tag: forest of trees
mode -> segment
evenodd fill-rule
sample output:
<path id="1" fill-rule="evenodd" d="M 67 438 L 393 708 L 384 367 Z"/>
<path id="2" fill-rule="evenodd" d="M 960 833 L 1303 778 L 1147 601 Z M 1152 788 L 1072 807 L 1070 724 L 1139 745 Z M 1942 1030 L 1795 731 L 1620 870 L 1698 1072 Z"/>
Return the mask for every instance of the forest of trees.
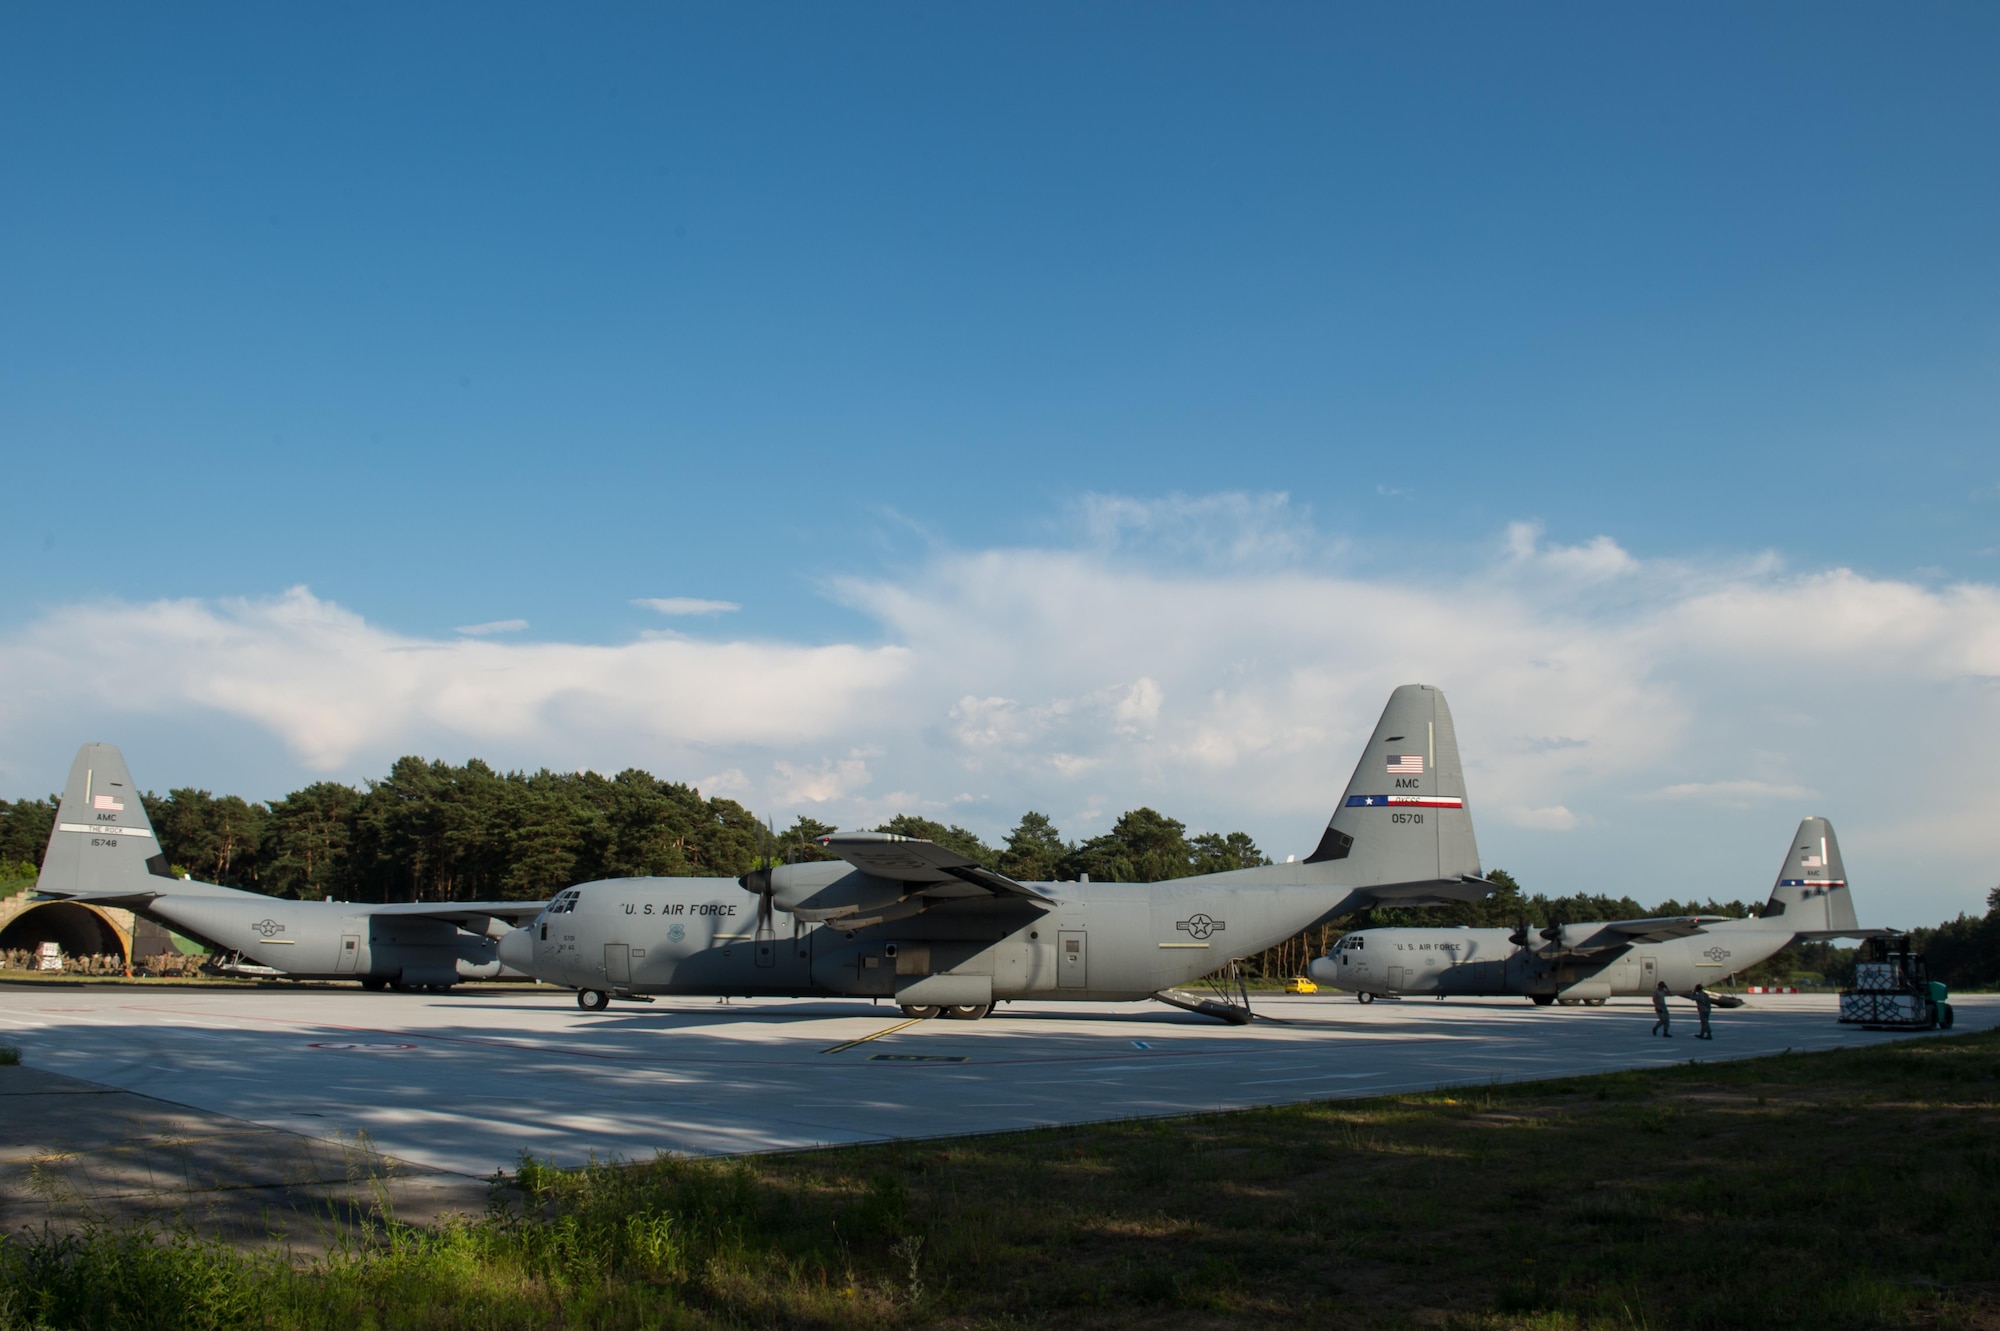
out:
<path id="1" fill-rule="evenodd" d="M 142 797 L 170 864 L 198 879 L 284 897 L 365 901 L 539 899 L 573 883 L 624 876 L 738 876 L 754 867 L 763 853 L 791 862 L 828 858 L 815 839 L 835 829 L 803 816 L 773 835 L 742 805 L 633 769 L 608 778 L 593 773 L 499 772 L 477 759 L 460 766 L 408 756 L 362 789 L 321 781 L 267 804 L 185 788 Z M 1244 832 L 1187 834 L 1186 825 L 1147 807 L 1125 812 L 1106 834 L 1067 841 L 1045 814 L 1026 812 L 1001 845 L 994 847 L 964 828 L 902 814 L 876 829 L 934 840 L 1014 878 L 1037 881 L 1159 881 L 1271 862 Z M 1748 916 L 1759 903 L 1674 900 L 1645 905 L 1627 897 L 1530 895 L 1503 869 L 1488 874 L 1502 889 L 1480 902 L 1433 909 L 1387 909 L 1327 922 L 1252 960 L 1252 970 L 1267 976 L 1295 975 L 1342 933 L 1367 924 L 1507 926 L 1690 913 Z M 2000 986 L 2000 888 L 1994 889 L 1985 916 L 1968 916 L 1914 933 L 1937 977 L 1958 988 Z M 0 802 L 0 893 L 27 886 L 39 864 L 54 821 L 56 799 Z M 1848 975 L 1853 951 L 1824 943 L 1790 947 L 1746 977 L 1751 983 L 1807 973 L 1839 985 Z"/>
<path id="2" fill-rule="evenodd" d="M 499 772 L 477 759 L 460 766 L 406 757 L 364 788 L 318 782 L 267 804 L 185 788 L 141 796 L 170 865 L 203 881 L 291 898 L 367 901 L 538 899 L 577 882 L 628 876 L 738 876 L 755 867 L 761 853 L 796 862 L 831 857 L 815 840 L 835 828 L 801 816 L 790 827 L 769 834 L 743 805 L 633 769 L 608 778 L 593 773 Z M 876 829 L 932 839 L 1021 879 L 1153 881 L 1269 863 L 1245 833 L 1187 835 L 1186 825 L 1145 808 L 1123 814 L 1109 833 L 1080 842 L 1066 841 L 1047 816 L 1030 811 L 997 849 L 967 830 L 906 814 Z M 0 865 L 17 865 L 16 877 L 39 865 L 54 818 L 56 799 L 0 803 Z"/>

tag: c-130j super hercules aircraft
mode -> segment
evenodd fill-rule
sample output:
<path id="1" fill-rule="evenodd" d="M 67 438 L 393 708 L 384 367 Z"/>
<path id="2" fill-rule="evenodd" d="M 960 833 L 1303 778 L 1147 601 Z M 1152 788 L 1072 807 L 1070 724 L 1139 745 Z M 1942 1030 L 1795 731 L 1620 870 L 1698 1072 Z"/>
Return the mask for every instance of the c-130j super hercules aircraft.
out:
<path id="1" fill-rule="evenodd" d="M 264 973 L 292 979 L 357 980 L 366 988 L 446 988 L 463 980 L 493 978 L 502 970 L 494 952 L 497 936 L 543 909 L 541 902 L 441 902 L 380 904 L 289 900 L 173 876 L 118 748 L 93 742 L 80 747 L 63 794 L 36 887 L 38 898 L 126 908 L 214 948 L 248 959 Z"/>
<path id="2" fill-rule="evenodd" d="M 738 880 L 748 899 L 710 879 L 637 878 L 589 883 L 559 892 L 536 921 L 501 938 L 497 955 L 509 967 L 576 990 L 582 1007 L 601 1010 L 612 997 L 646 1000 L 652 994 L 867 997 L 893 1000 L 910 1016 L 982 1017 L 1000 1000 L 1127 1001 L 1151 997 L 1233 1021 L 1248 1020 L 1247 1006 L 1172 991 L 1333 916 L 1376 905 L 1425 905 L 1477 899 L 1492 890 L 1480 870 L 1451 715 L 1441 691 L 1408 684 L 1394 691 L 1316 850 L 1306 860 L 1155 883 L 1026 883 L 1012 880 L 932 842 L 878 833 L 837 833 L 823 842 L 840 860 L 763 868 Z M 792 921 L 781 934 L 778 913 Z"/>
<path id="3" fill-rule="evenodd" d="M 1663 981 L 1672 993 L 1686 995 L 1698 984 L 1713 985 L 1772 956 L 1794 941 L 1882 935 L 1886 930 L 1859 928 L 1837 840 L 1829 820 L 1808 816 L 1796 830 L 1768 902 L 1758 916 L 1743 919 L 1698 915 L 1559 924 L 1535 931 L 1525 922 L 1515 930 L 1487 928 L 1372 928 L 1345 934 L 1329 954 L 1312 962 L 1307 973 L 1318 983 L 1356 993 L 1364 1003 L 1377 996 L 1524 996 L 1539 1004 L 1600 1004 L 1613 995 L 1647 996 Z"/>

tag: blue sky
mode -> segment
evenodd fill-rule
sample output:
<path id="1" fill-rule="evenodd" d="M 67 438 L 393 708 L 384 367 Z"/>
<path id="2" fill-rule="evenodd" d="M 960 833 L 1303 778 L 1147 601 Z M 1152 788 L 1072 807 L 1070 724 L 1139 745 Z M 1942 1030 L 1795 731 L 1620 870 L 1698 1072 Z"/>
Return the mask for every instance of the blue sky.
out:
<path id="1" fill-rule="evenodd" d="M 1852 664 L 1818 721 L 1905 696 L 1932 710 L 1972 789 L 1991 774 L 1985 594 L 2000 577 L 1999 11 L 1990 6 L 881 6 L 13 7 L 0 16 L 0 446 L 13 502 L 0 534 L 4 793 L 47 790 L 81 736 L 141 738 L 140 780 L 273 794 L 322 771 L 356 780 L 408 749 L 532 766 L 638 760 L 673 775 L 739 781 L 742 798 L 860 817 L 894 794 L 964 805 L 975 823 L 1043 798 L 1036 767 L 979 785 L 950 741 L 955 697 L 1007 697 L 1031 711 L 1159 681 L 1165 710 L 1314 667 L 1284 656 L 1285 619 L 1210 627 L 1251 645 L 1154 670 L 1146 618 L 1054 677 L 993 671 L 886 605 L 921 604 L 947 620 L 980 603 L 1009 643 L 1051 621 L 980 599 L 968 568 L 1001 567 L 1050 595 L 1049 558 L 1155 584 L 1302 589 L 1296 612 L 1341 615 L 1354 588 L 1404 589 L 1440 608 L 1493 604 L 1493 578 L 1553 569 L 1522 602 L 1523 650 L 1661 626 L 1724 583 L 1781 597 L 1903 595 L 1908 613 L 1854 631 L 1855 650 L 1968 632 L 1943 673 Z M 346 651 L 464 642 L 456 627 L 526 620 L 486 644 L 617 649 L 663 630 L 718 649 L 908 651 L 916 663 L 820 700 L 844 713 L 795 733 L 583 722 L 544 692 L 511 730 L 358 696 L 346 747 L 214 674 L 303 585 Z M 1521 831 L 1481 835 L 1565 888 L 1603 871 L 1659 790 L 1739 780 L 1690 733 L 1631 779 L 1622 813 L 1520 778 Z M 1237 769 L 1190 766 L 1186 738 L 1149 750 L 1109 720 L 1068 826 L 1143 800 L 1277 840 L 1305 815 L 1246 806 Z M 1923 844 L 1919 807 L 1894 815 L 1859 775 L 1843 786 L 1739 699 L 1742 660 L 1721 648 L 1682 675 L 1629 657 L 1660 694 L 1788 761 L 1757 779 Z M 48 653 L 86 609 L 103 643 L 162 603 L 193 600 L 221 619 L 168 634 L 190 654 L 173 690 L 75 683 Z M 1339 726 L 1366 732 L 1386 671 L 1409 669 L 1500 712 L 1474 658 L 1402 652 L 1393 600 L 1350 625 Z M 1775 860 L 1797 811 L 1780 797 L 1730 810 L 1706 872 Z M 1974 839 L 1929 870 L 1922 907 L 1980 904 L 2000 845 Z M 1556 585 L 1600 536 L 1612 543 L 1588 595 Z M 666 618 L 636 599 L 719 599 L 738 611 Z M 863 763 L 868 782 L 814 786 L 768 773 L 838 770 Z M 869 709 L 870 689 L 923 699 L 930 716 Z M 1853 763 L 1893 769 L 1895 734 Z"/>

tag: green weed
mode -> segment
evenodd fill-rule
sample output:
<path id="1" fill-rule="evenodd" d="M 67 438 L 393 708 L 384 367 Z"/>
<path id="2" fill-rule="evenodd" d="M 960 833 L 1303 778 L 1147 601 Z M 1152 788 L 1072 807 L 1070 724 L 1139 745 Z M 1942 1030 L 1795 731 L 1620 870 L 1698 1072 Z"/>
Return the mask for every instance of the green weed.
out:
<path id="1" fill-rule="evenodd" d="M 237 1250 L 183 1229 L 87 1227 L 74 1234 L 22 1233 L 0 1242 L 0 1330 L 148 1331 L 152 1328 L 367 1329 L 881 1328 L 950 1327 L 1443 1326 L 1490 1331 L 1607 1331 L 1612 1328 L 1992 1326 L 2000 1277 L 2000 1199 L 1992 1185 L 2000 1130 L 2000 1032 L 1898 1046 L 1531 1085 L 735 1160 L 662 1159 L 561 1169 L 529 1157 L 494 1182 L 485 1216 L 421 1229 L 386 1219 L 347 1232 L 323 1258 Z"/>

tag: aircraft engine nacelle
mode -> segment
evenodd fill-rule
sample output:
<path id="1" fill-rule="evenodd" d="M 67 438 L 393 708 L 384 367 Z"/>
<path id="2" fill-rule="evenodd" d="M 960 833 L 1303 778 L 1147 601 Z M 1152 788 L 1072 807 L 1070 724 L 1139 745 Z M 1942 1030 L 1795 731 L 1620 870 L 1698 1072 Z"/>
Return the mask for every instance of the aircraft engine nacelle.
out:
<path id="1" fill-rule="evenodd" d="M 491 938 L 464 931 L 456 940 L 455 971 L 460 980 L 483 980 L 495 978 L 504 969 L 498 957 L 498 944 Z"/>
<path id="2" fill-rule="evenodd" d="M 925 909 L 928 900 L 908 895 L 910 884 L 872 876 L 843 862 L 780 866 L 746 875 L 743 884 L 749 891 L 761 893 L 767 881 L 774 907 L 809 922 L 817 922 L 843 929 L 857 929 L 914 915 Z"/>

